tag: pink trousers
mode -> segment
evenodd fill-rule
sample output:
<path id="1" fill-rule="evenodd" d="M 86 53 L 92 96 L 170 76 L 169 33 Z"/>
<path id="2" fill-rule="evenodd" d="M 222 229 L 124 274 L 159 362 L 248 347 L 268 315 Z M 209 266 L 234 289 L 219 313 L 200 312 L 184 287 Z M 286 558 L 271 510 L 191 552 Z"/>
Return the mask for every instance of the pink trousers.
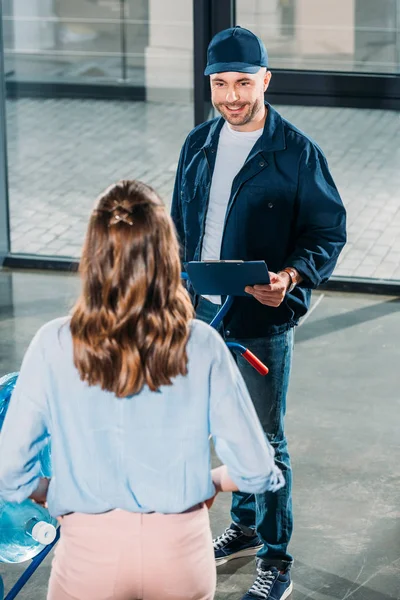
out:
<path id="1" fill-rule="evenodd" d="M 185 513 L 169 515 L 131 513 L 119 510 L 97 515 L 74 513 L 61 519 L 61 538 L 56 547 L 49 584 L 47 600 L 213 600 L 216 583 L 216 572 L 208 512 L 204 504 Z"/>

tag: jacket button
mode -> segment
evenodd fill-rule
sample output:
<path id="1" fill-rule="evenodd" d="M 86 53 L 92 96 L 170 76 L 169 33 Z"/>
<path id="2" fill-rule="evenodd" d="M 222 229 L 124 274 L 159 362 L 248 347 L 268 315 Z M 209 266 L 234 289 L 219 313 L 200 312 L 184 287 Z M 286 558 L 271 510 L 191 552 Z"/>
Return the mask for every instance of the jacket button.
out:
<path id="1" fill-rule="evenodd" d="M 265 162 L 264 161 L 260 161 L 259 165 L 262 167 L 265 166 Z"/>
<path id="2" fill-rule="evenodd" d="M 271 203 L 268 203 L 268 208 L 271 208 L 269 209 L 273 208 L 274 204 L 273 206 L 273 203 L 269 202 Z"/>
<path id="3" fill-rule="evenodd" d="M 225 335 L 229 337 L 231 333 L 230 330 L 227 330 L 225 333 Z"/>

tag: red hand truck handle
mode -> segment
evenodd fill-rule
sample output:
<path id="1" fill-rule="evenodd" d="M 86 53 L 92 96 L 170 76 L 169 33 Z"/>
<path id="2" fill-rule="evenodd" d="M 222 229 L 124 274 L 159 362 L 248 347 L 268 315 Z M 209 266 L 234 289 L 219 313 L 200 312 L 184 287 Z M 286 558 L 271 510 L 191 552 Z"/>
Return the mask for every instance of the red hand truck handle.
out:
<path id="1" fill-rule="evenodd" d="M 259 373 L 264 376 L 268 374 L 269 370 L 267 366 L 258 359 L 251 351 L 247 349 L 242 355 L 247 361 L 247 362 L 255 368 L 258 372 Z"/>

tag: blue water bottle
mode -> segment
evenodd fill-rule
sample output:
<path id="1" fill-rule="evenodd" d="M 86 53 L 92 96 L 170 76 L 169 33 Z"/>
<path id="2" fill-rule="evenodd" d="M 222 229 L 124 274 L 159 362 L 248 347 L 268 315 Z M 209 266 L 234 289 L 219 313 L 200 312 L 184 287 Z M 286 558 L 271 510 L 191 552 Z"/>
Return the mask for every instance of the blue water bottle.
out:
<path id="1" fill-rule="evenodd" d="M 28 499 L 19 504 L 0 501 L 0 562 L 17 563 L 28 560 L 36 556 L 47 545 L 52 543 L 56 535 L 57 520 L 53 519 L 45 508 Z M 14 372 L 0 378 L 0 430 L 1 430 L 14 388 L 19 374 Z M 50 448 L 48 444 L 42 451 L 39 458 L 42 466 L 42 476 L 50 477 L 51 472 L 50 463 Z"/>
<path id="2" fill-rule="evenodd" d="M 0 378 L 0 430 L 1 430 L 11 397 L 13 391 L 18 377 L 18 372 L 12 372 Z M 50 444 L 47 444 L 40 454 L 39 458 L 41 465 L 41 475 L 44 477 L 51 478 L 51 451 Z"/>
<path id="3" fill-rule="evenodd" d="M 51 517 L 47 510 L 43 507 L 29 500 L 26 500 L 19 504 L 0 502 L 0 561 L 7 563 L 19 563 L 31 559 L 41 552 L 44 547 L 52 543 L 56 536 L 56 531 L 57 521 Z"/>
<path id="4" fill-rule="evenodd" d="M 0 378 L 0 430 L 1 430 L 9 404 L 12 392 L 14 389 L 18 376 L 18 372 L 13 372 Z"/>

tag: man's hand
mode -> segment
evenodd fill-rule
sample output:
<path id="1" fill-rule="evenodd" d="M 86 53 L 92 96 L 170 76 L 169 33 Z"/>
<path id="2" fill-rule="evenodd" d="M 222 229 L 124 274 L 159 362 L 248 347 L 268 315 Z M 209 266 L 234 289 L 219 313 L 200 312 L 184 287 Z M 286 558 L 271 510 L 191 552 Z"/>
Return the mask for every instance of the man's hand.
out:
<path id="1" fill-rule="evenodd" d="M 285 272 L 281 272 L 277 274 L 273 272 L 269 272 L 270 280 L 270 285 L 263 285 L 247 286 L 244 291 L 251 295 L 263 305 L 274 307 L 278 307 L 282 302 L 289 287 L 291 282 L 289 274 Z"/>

